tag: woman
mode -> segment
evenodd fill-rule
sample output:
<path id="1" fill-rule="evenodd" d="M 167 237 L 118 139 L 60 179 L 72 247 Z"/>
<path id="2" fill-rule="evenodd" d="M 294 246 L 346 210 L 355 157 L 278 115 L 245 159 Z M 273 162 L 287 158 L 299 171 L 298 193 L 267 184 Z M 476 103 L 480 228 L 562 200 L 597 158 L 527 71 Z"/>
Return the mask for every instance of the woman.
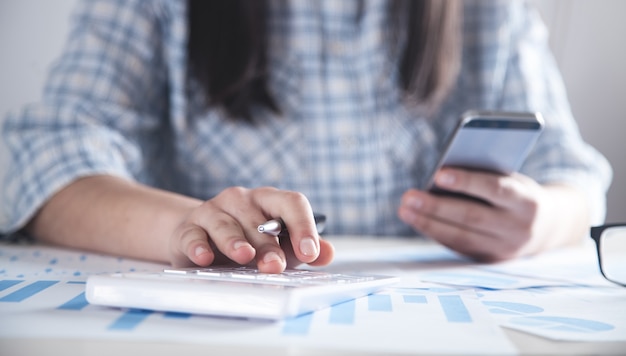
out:
<path id="1" fill-rule="evenodd" d="M 130 257 L 169 262 L 176 266 L 234 262 L 240 264 L 255 263 L 262 272 L 279 272 L 289 264 L 326 265 L 333 259 L 333 247 L 316 233 L 312 211 L 328 215 L 327 232 L 334 235 L 349 234 L 427 236 L 466 256 L 487 261 L 513 258 L 572 243 L 585 236 L 589 225 L 601 221 L 611 172 L 605 159 L 582 141 L 572 118 L 559 74 L 547 48 L 546 34 L 536 13 L 523 2 L 497 1 L 259 1 L 83 1 L 74 16 L 74 26 L 61 58 L 51 70 L 42 101 L 6 119 L 3 128 L 4 147 L 11 157 L 2 185 L 4 207 L 1 231 L 10 232 L 22 229 L 41 241 Z M 467 109 L 538 111 L 546 118 L 546 128 L 520 173 L 504 176 L 453 169 L 437 171 L 437 185 L 488 200 L 489 205 L 429 194 L 421 189 L 459 115 Z M 281 216 L 290 231 L 291 241 L 282 244 L 255 230 L 261 222 Z"/>

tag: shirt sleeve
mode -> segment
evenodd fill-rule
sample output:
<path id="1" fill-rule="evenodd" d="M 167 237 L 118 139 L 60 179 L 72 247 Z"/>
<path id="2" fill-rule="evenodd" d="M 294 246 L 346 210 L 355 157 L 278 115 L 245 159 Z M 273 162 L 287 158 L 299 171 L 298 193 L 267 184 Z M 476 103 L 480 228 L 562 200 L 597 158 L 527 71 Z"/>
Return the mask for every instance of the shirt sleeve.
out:
<path id="1" fill-rule="evenodd" d="M 51 196 L 79 177 L 102 174 L 114 175 L 134 179 L 140 174 L 145 164 L 139 142 L 154 134 L 168 106 L 162 98 L 166 97 L 167 79 L 161 48 L 162 39 L 155 2 L 141 1 L 88 1 L 79 2 L 72 16 L 71 30 L 61 56 L 51 67 L 40 102 L 26 106 L 18 112 L 8 114 L 2 125 L 1 157 L 7 163 L 0 176 L 0 199 L 3 203 L 0 212 L 0 232 L 6 233 L 20 229 Z"/>
<path id="2" fill-rule="evenodd" d="M 498 33 L 509 44 L 500 55 L 506 64 L 501 71 L 501 90 L 496 91 L 502 95 L 495 98 L 495 107 L 507 110 L 526 110 L 540 112 L 545 120 L 546 126 L 533 150 L 522 168 L 522 172 L 543 184 L 554 183 L 567 184 L 578 188 L 587 193 L 593 224 L 599 224 L 604 221 L 606 210 L 606 194 L 612 178 L 612 170 L 606 158 L 584 141 L 570 109 L 563 80 L 548 45 L 548 32 L 537 11 L 528 3 L 521 1 L 507 1 L 508 15 Z"/>

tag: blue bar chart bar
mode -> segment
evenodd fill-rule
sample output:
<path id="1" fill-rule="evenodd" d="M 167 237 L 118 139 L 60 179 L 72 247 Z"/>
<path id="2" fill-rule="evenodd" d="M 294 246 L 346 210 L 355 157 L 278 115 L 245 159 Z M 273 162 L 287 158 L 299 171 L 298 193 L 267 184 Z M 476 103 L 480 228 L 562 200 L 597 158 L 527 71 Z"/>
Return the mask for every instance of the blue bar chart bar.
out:
<path id="1" fill-rule="evenodd" d="M 403 295 L 403 301 L 406 303 L 412 303 L 423 304 L 427 303 L 427 299 L 426 296 L 422 295 Z"/>
<path id="2" fill-rule="evenodd" d="M 441 295 L 443 296 L 438 296 L 439 300 L 447 319 L 449 322 L 468 323 L 472 322 L 472 319 L 464 303 L 460 296 L 456 295 Z"/>
<path id="3" fill-rule="evenodd" d="M 349 325 L 354 324 L 355 318 L 356 302 L 354 299 L 349 301 L 332 306 L 330 310 L 329 323 L 332 324 L 338 324 Z"/>
<path id="4" fill-rule="evenodd" d="M 311 326 L 314 314 L 315 313 L 308 313 L 294 318 L 290 318 L 285 321 L 283 328 L 282 333 L 288 335 L 307 335 Z"/>
<path id="5" fill-rule="evenodd" d="M 20 302 L 40 292 L 59 282 L 57 281 L 42 280 L 30 284 L 20 289 L 1 298 L 0 297 L 0 302 Z"/>
<path id="6" fill-rule="evenodd" d="M 11 287 L 24 281 L 22 280 L 1 280 L 0 283 L 0 291 L 2 291 Z"/>
<path id="7" fill-rule="evenodd" d="M 373 294 L 368 296 L 368 310 L 373 311 L 377 311 L 392 312 L 392 303 L 390 295 L 383 295 Z"/>
<path id="8" fill-rule="evenodd" d="M 153 311 L 134 309 L 132 309 L 127 311 L 107 328 L 110 330 L 114 330 L 125 331 L 134 329 L 146 319 L 150 315 L 154 312 Z"/>
<path id="9" fill-rule="evenodd" d="M 76 311 L 81 310 L 88 305 L 84 292 L 83 292 L 78 295 L 72 299 L 58 307 L 57 309 L 62 310 L 74 310 Z"/>
<path id="10" fill-rule="evenodd" d="M 164 315 L 165 318 L 174 319 L 187 319 L 191 318 L 192 314 L 188 313 L 176 312 L 165 312 Z"/>

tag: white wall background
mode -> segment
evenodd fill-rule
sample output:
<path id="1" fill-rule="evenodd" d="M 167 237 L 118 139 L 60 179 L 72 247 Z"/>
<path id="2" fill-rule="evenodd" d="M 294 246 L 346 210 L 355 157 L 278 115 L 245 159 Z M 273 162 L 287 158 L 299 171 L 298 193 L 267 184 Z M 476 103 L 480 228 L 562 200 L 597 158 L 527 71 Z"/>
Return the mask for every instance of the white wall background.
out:
<path id="1" fill-rule="evenodd" d="M 0 118 L 9 110 L 18 108 L 24 103 L 38 100 L 49 64 L 60 52 L 69 28 L 68 23 L 68 16 L 77 0 L 0 0 Z"/>
<path id="2" fill-rule="evenodd" d="M 608 197 L 608 221 L 626 221 L 626 127 L 626 41 L 623 37 L 626 33 L 626 22 L 622 19 L 626 11 L 626 0 L 535 0 L 552 34 L 551 44 L 565 79 L 573 110 L 585 139 L 608 157 L 614 167 L 614 178 Z M 6 112 L 38 99 L 46 72 L 51 60 L 58 55 L 68 30 L 67 18 L 76 0 L 0 0 L 0 117 L 4 116 Z"/>
<path id="3" fill-rule="evenodd" d="M 535 0 L 551 32 L 551 45 L 564 78 L 573 112 L 579 124 L 583 137 L 607 157 L 614 168 L 614 179 L 609 191 L 607 221 L 626 221 L 626 39 L 626 22 L 623 17 L 626 12 L 626 0 Z"/>

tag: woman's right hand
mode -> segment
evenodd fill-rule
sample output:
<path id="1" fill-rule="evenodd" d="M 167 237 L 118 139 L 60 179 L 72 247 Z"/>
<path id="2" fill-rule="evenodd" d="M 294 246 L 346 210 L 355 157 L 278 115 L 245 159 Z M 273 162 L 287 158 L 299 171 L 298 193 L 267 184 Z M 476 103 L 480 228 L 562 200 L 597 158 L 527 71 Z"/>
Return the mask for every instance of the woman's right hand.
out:
<path id="1" fill-rule="evenodd" d="M 313 265 L 326 265 L 332 261 L 334 254 L 333 245 L 319 237 L 310 204 L 304 194 L 268 187 L 250 189 L 239 187 L 232 187 L 226 189 L 215 197 L 190 210 L 184 219 L 178 225 L 170 238 L 170 261 L 173 266 L 180 267 L 197 265 L 202 266 L 231 263 L 246 265 L 254 263 L 261 272 L 272 273 L 282 272 L 286 267 L 306 263 Z M 289 231 L 290 241 L 279 241 L 276 237 L 256 231 L 258 226 L 268 220 L 281 217 Z"/>

